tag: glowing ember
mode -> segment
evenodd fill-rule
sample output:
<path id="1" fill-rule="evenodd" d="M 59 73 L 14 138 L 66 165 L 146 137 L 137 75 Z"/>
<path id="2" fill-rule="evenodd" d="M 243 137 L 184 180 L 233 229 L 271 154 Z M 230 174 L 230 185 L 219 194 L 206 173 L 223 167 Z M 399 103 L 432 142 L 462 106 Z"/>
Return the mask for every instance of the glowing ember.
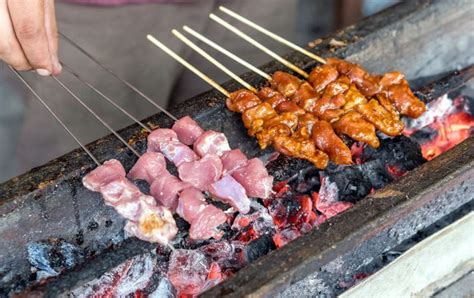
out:
<path id="1" fill-rule="evenodd" d="M 445 152 L 463 141 L 473 134 L 474 118 L 465 112 L 460 112 L 449 115 L 441 120 L 437 120 L 429 126 L 438 132 L 436 137 L 431 141 L 421 145 L 423 156 L 428 160 L 430 160 Z"/>

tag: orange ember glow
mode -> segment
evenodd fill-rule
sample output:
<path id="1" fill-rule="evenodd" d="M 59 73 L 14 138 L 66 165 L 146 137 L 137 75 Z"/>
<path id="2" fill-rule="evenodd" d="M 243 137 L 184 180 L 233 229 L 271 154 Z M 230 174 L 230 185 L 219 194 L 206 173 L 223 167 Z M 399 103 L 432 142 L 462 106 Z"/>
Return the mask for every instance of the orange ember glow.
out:
<path id="1" fill-rule="evenodd" d="M 444 120 L 434 122 L 429 126 L 438 132 L 437 136 L 433 140 L 421 145 L 423 155 L 428 161 L 443 153 L 460 143 L 469 137 L 474 126 L 474 118 L 467 113 L 463 112 L 459 112 L 447 116 Z"/>

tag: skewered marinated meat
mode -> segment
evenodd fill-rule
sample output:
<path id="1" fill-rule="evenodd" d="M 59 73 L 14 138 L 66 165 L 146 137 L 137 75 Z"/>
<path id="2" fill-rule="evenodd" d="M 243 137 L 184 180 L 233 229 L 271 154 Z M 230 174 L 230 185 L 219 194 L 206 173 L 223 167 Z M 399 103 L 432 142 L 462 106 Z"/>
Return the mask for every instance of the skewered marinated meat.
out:
<path id="1" fill-rule="evenodd" d="M 281 103 L 288 101 L 288 100 L 285 96 L 273 89 L 269 87 L 262 87 L 258 92 L 257 96 L 263 101 L 270 104 L 273 108 L 275 108 Z"/>
<path id="2" fill-rule="evenodd" d="M 287 98 L 291 98 L 295 93 L 298 89 L 302 82 L 299 78 L 288 73 L 281 71 L 276 71 L 272 76 L 272 82 L 271 80 L 272 87 L 280 93 Z"/>
<path id="3" fill-rule="evenodd" d="M 290 101 L 286 101 L 279 104 L 275 109 L 278 114 L 290 112 L 296 115 L 302 115 L 306 113 L 305 110 L 300 107 L 295 103 Z"/>
<path id="4" fill-rule="evenodd" d="M 256 137 L 258 141 L 260 148 L 263 149 L 267 148 L 268 146 L 273 144 L 273 140 L 279 135 L 290 136 L 292 133 L 291 128 L 284 124 L 276 124 L 268 128 L 262 130 L 256 134 Z"/>
<path id="5" fill-rule="evenodd" d="M 223 175 L 231 174 L 234 171 L 240 167 L 245 165 L 246 164 L 248 160 L 245 154 L 239 149 L 235 149 L 233 150 L 227 151 L 221 156 L 221 160 L 223 167 Z"/>
<path id="6" fill-rule="evenodd" d="M 176 224 L 170 211 L 163 207 L 156 206 L 156 202 L 152 197 L 142 194 L 136 186 L 125 178 L 125 171 L 119 161 L 115 160 L 111 160 L 98 167 L 83 178 L 83 184 L 92 191 L 100 191 L 106 204 L 114 207 L 116 211 L 128 220 L 125 229 L 129 234 L 143 240 L 167 245 L 170 240 L 174 238 L 177 232 Z"/>
<path id="7" fill-rule="evenodd" d="M 193 147 L 195 152 L 201 157 L 203 157 L 210 154 L 220 156 L 226 151 L 231 150 L 228 141 L 226 137 L 223 133 L 210 130 L 202 134 L 195 142 Z"/>
<path id="8" fill-rule="evenodd" d="M 267 199 L 270 195 L 272 190 L 273 184 L 273 177 L 269 175 L 262 161 L 257 158 L 253 158 L 248 161 L 245 165 L 237 169 L 232 173 L 232 177 L 244 187 L 246 192 L 247 196 L 256 198 Z"/>
<path id="9" fill-rule="evenodd" d="M 189 187 L 184 190 L 180 193 L 178 205 L 176 211 L 176 213 L 189 223 L 192 223 L 197 216 L 207 205 L 205 198 L 201 191 L 193 187 Z"/>
<path id="10" fill-rule="evenodd" d="M 228 204 L 240 212 L 244 214 L 248 213 L 250 209 L 250 201 L 246 194 L 246 191 L 243 186 L 239 183 L 230 175 L 226 175 L 219 180 L 211 184 L 209 190 L 210 194 L 221 201 Z"/>
<path id="11" fill-rule="evenodd" d="M 390 136 L 396 136 L 400 134 L 403 130 L 404 126 L 403 122 L 396 116 L 387 111 L 377 100 L 372 99 L 366 104 L 356 106 L 355 109 L 358 112 L 368 121 L 372 123 L 378 129 L 384 133 Z"/>
<path id="12" fill-rule="evenodd" d="M 219 180 L 222 174 L 223 166 L 220 158 L 216 155 L 209 154 L 205 156 L 201 159 L 193 162 L 187 162 L 178 167 L 178 172 L 181 180 L 190 184 L 198 189 L 202 191 L 207 191 L 211 184 Z"/>
<path id="13" fill-rule="evenodd" d="M 323 91 L 330 83 L 334 81 L 338 78 L 339 74 L 335 66 L 328 64 L 323 65 L 315 67 L 309 75 L 308 80 L 317 92 Z"/>
<path id="14" fill-rule="evenodd" d="M 318 149 L 317 150 L 313 141 L 308 139 L 298 139 L 287 136 L 280 135 L 275 138 L 273 144 L 278 151 L 283 153 L 288 156 L 305 159 L 311 162 L 318 168 L 322 169 L 326 168 L 328 161 L 328 155 Z"/>
<path id="15" fill-rule="evenodd" d="M 312 138 L 317 147 L 322 151 L 328 154 L 330 160 L 337 164 L 352 164 L 352 155 L 350 150 L 342 140 L 337 136 L 329 122 L 323 120 L 315 122 L 313 127 L 312 134 Z"/>
<path id="16" fill-rule="evenodd" d="M 248 130 L 249 135 L 253 136 L 262 129 L 265 121 L 274 118 L 277 114 L 270 104 L 263 102 L 247 110 L 242 114 L 242 118 L 244 125 Z"/>
<path id="17" fill-rule="evenodd" d="M 308 82 L 305 82 L 301 84 L 299 88 L 293 96 L 292 101 L 299 105 L 299 106 L 307 112 L 313 112 L 315 106 L 317 101 L 319 100 L 320 96 L 315 90 Z"/>
<path id="18" fill-rule="evenodd" d="M 181 191 L 192 186 L 190 184 L 182 181 L 173 175 L 166 171 L 159 178 L 154 180 L 150 186 L 150 193 L 160 205 L 167 207 L 174 211 L 177 207 L 178 203 L 178 198 Z"/>
<path id="19" fill-rule="evenodd" d="M 227 218 L 222 210 L 211 205 L 206 202 L 202 192 L 195 188 L 191 187 L 181 192 L 177 209 L 177 213 L 191 225 L 190 230 L 190 238 L 196 240 L 205 240 L 211 238 L 219 239 L 223 233 L 216 228 L 226 222 Z"/>
<path id="20" fill-rule="evenodd" d="M 226 222 L 227 218 L 223 211 L 214 206 L 209 204 L 201 211 L 193 221 L 190 228 L 189 233 L 191 239 L 200 240 L 204 240 L 212 238 L 216 239 L 220 239 L 224 233 L 218 229 L 219 226 Z"/>
<path id="21" fill-rule="evenodd" d="M 178 230 L 171 212 L 164 207 L 147 205 L 147 207 L 142 209 L 142 211 L 135 221 L 128 221 L 124 229 L 128 233 L 142 240 L 150 242 L 159 243 L 163 245 L 167 245 L 169 241 L 174 238 Z"/>
<path id="22" fill-rule="evenodd" d="M 167 129 L 160 128 L 153 130 L 150 134 L 147 139 L 147 151 L 152 152 L 161 152 L 160 149 L 161 144 L 167 142 L 175 141 L 179 141 L 178 138 L 177 134 L 171 129 Z"/>
<path id="23" fill-rule="evenodd" d="M 359 66 L 355 64 L 342 60 L 335 58 L 327 58 L 327 64 L 335 66 L 339 73 L 348 76 L 357 86 L 365 96 L 370 97 L 376 94 L 381 91 L 381 86 L 379 85 L 377 77 L 372 76 Z"/>
<path id="24" fill-rule="evenodd" d="M 121 177 L 125 177 L 126 172 L 119 160 L 112 159 L 104 162 L 102 166 L 96 168 L 83 178 L 83 185 L 87 188 L 92 191 L 98 192 L 102 186 L 104 186 L 113 181 Z"/>
<path id="25" fill-rule="evenodd" d="M 354 111 L 352 111 L 345 114 L 337 121 L 332 125 L 337 133 L 346 135 L 355 140 L 361 142 L 367 143 L 374 148 L 378 148 L 380 144 L 379 140 L 376 135 L 375 126 L 371 123 L 365 120 L 362 115 Z"/>
<path id="26" fill-rule="evenodd" d="M 133 180 L 137 180 L 139 179 L 147 181 L 150 184 L 165 171 L 166 171 L 166 162 L 164 157 L 161 153 L 153 152 L 146 152 L 141 156 L 129 172 L 128 177 Z"/>
<path id="27" fill-rule="evenodd" d="M 351 84 L 349 88 L 345 94 L 345 102 L 343 107 L 344 111 L 348 111 L 353 109 L 354 107 L 358 105 L 367 103 L 367 99 L 357 88 L 354 84 Z"/>
<path id="28" fill-rule="evenodd" d="M 226 105 L 228 109 L 234 112 L 243 113 L 247 110 L 261 103 L 261 101 L 259 97 L 250 91 L 246 89 L 240 89 L 230 94 L 226 101 Z"/>
<path id="29" fill-rule="evenodd" d="M 411 118 L 417 118 L 423 114 L 426 110 L 426 105 L 413 94 L 406 80 L 403 78 L 399 84 L 393 84 L 386 87 L 382 91 L 393 104 L 397 110 L 401 115 L 405 115 Z"/>
<path id="30" fill-rule="evenodd" d="M 188 116 L 186 116 L 176 121 L 171 129 L 175 131 L 180 142 L 186 145 L 191 145 L 205 132 L 198 124 L 198 123 Z"/>

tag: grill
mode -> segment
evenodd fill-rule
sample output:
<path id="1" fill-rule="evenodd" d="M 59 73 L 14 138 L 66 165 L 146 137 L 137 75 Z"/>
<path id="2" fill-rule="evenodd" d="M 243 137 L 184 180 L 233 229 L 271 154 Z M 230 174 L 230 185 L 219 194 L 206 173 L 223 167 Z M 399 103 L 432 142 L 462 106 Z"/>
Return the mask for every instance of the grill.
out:
<path id="1" fill-rule="evenodd" d="M 266 296 L 311 290 L 335 295 L 347 289 L 339 282 L 361 273 L 363 266 L 372 265 L 386 253 L 398 247 L 418 233 L 447 218 L 452 221 L 473 208 L 474 178 L 474 137 L 470 138 L 437 158 L 422 165 L 396 181 L 371 194 L 348 211 L 329 220 L 310 232 L 248 265 L 231 278 L 203 294 L 204 297 L 253 295 Z M 14 292 L 54 295 L 87 288 L 87 284 L 126 261 L 128 265 L 143 264 L 152 257 L 148 253 L 157 246 L 132 239 L 124 239 L 123 228 L 125 221 L 110 208 L 105 207 L 99 194 L 94 194 L 82 187 L 81 178 L 95 166 L 84 152 L 79 149 L 0 185 L 0 235 L 3 240 L 0 244 L 0 293 L 7 295 Z M 468 1 L 454 5 L 445 1 L 431 1 L 423 0 L 400 4 L 330 36 L 312 43 L 317 44 L 312 50 L 324 56 L 334 56 L 359 62 L 370 71 L 381 73 L 395 68 L 404 70 L 420 98 L 429 102 L 447 93 L 453 94 L 472 77 L 474 71 L 471 66 L 459 72 L 451 72 L 474 63 L 469 51 L 472 46 L 471 18 L 474 8 Z M 190 99 L 171 111 L 176 116 L 190 115 L 206 128 L 225 132 L 232 148 L 239 148 L 250 156 L 270 155 L 271 151 L 262 152 L 254 140 L 249 139 L 238 115 L 227 110 L 222 97 L 214 90 Z M 58 250 L 70 249 L 72 267 L 57 277 L 38 284 L 27 255 L 31 242 L 48 243 Z M 137 158 L 111 134 L 87 146 L 99 160 L 118 158 L 129 170 Z M 269 168 L 279 180 L 289 179 L 308 167 L 307 163 L 281 158 Z M 138 125 L 133 125 L 118 132 L 140 152 L 145 152 L 146 134 Z M 305 70 L 310 70 L 316 63 L 297 53 L 289 53 L 286 58 Z M 172 123 L 166 116 L 159 114 L 142 121 L 153 127 L 170 127 Z M 254 86 L 263 86 L 263 79 L 249 73 L 241 76 Z M 282 67 L 275 61 L 261 67 L 265 72 L 272 73 Z M 148 282 L 159 286 L 159 275 L 151 274 Z M 232 81 L 223 85 L 228 91 L 237 89 L 237 84 Z M 332 40 L 342 41 L 346 46 L 332 46 Z M 74 255 L 76 247 L 81 249 L 81 255 Z M 59 267 L 69 267 L 61 260 Z M 65 249 L 66 242 L 73 246 Z"/>

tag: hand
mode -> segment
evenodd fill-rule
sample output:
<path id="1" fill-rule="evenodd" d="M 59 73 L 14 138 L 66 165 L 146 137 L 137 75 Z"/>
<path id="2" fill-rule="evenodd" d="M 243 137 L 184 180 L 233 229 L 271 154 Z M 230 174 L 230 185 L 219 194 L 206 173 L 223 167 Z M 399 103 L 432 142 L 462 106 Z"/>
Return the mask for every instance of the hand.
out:
<path id="1" fill-rule="evenodd" d="M 62 69 L 58 57 L 58 38 L 57 27 L 54 4 L 54 0 L 0 0 L 0 59 L 9 64 L 19 71 L 34 70 L 40 75 L 44 76 L 55 75 L 59 74 Z"/>

